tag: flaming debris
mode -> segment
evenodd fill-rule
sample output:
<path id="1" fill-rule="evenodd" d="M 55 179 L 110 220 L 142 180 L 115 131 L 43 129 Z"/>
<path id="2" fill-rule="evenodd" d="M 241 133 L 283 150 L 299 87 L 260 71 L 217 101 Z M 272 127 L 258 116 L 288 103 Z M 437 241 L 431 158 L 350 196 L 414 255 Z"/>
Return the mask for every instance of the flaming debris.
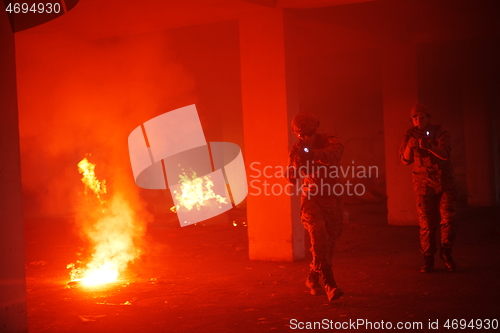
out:
<path id="1" fill-rule="evenodd" d="M 137 239 L 144 231 L 141 225 L 136 221 L 134 212 L 120 194 L 115 194 L 109 202 L 104 200 L 100 195 L 106 193 L 105 181 L 100 182 L 95 175 L 94 171 L 95 165 L 91 163 L 85 158 L 78 165 L 80 172 L 83 176 L 82 181 L 85 185 L 86 190 L 91 190 L 99 201 L 99 207 L 95 207 L 99 213 L 95 221 L 84 228 L 84 232 L 92 247 L 91 259 L 85 265 L 78 261 L 67 266 L 70 270 L 71 281 L 77 281 L 84 285 L 98 285 L 116 281 L 130 262 L 139 257 L 141 250 L 134 244 Z"/>
<path id="2" fill-rule="evenodd" d="M 227 199 L 219 195 L 215 194 L 212 188 L 214 185 L 213 181 L 207 176 L 197 178 L 196 173 L 193 171 L 190 178 L 185 172 L 179 176 L 181 181 L 181 194 L 174 190 L 175 197 L 178 202 L 179 203 L 170 209 L 175 212 L 179 210 L 182 206 L 188 210 L 195 208 L 199 211 L 202 206 L 216 202 L 220 204 L 228 204 Z"/>
<path id="3" fill-rule="evenodd" d="M 97 178 L 94 171 L 96 165 L 91 163 L 85 158 L 78 163 L 78 169 L 79 173 L 83 175 L 81 180 L 85 185 L 85 194 L 89 190 L 95 193 L 97 198 L 102 205 L 104 202 L 101 198 L 101 194 L 105 194 L 106 190 L 105 179 L 101 183 Z"/>

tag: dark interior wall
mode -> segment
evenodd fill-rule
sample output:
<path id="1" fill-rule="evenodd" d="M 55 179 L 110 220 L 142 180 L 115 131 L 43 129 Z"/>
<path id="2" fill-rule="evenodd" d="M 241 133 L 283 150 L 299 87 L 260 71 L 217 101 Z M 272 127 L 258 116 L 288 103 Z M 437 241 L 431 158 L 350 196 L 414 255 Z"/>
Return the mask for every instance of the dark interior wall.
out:
<path id="1" fill-rule="evenodd" d="M 19 142 L 18 109 L 16 87 L 16 74 L 15 41 L 6 12 L 2 10 L 0 17 L 0 99 L 1 109 L 0 113 L 2 118 L 0 122 L 0 332 L 28 332 L 26 302 L 26 291 L 24 225 L 22 207 L 21 172 Z"/>
<path id="2" fill-rule="evenodd" d="M 419 30 L 415 37 L 417 43 L 418 83 L 419 100 L 434 108 L 433 123 L 442 123 L 449 131 L 452 137 L 453 149 L 452 158 L 457 179 L 457 188 L 462 203 L 466 202 L 472 205 L 495 205 L 500 203 L 498 199 L 500 184 L 496 175 L 498 168 L 498 130 L 493 124 L 498 113 L 499 77 L 500 73 L 498 64 L 499 52 L 498 38 L 500 31 L 496 18 L 492 15 L 500 10 L 500 2 L 488 1 L 460 1 L 446 16 L 443 4 L 430 6 L 433 14 L 427 22 L 427 27 Z M 433 27 L 433 33 L 428 32 Z"/>
<path id="3" fill-rule="evenodd" d="M 419 101 L 427 105 L 432 106 L 431 115 L 431 121 L 435 124 L 442 124 L 445 129 L 449 132 L 452 139 L 452 157 L 459 195 L 463 198 L 466 194 L 466 161 L 464 127 L 464 119 L 462 109 L 463 102 L 461 94 L 462 88 L 460 69 L 463 64 L 460 58 L 460 50 L 457 42 L 435 42 L 431 43 L 419 44 L 417 48 L 418 72 Z"/>
<path id="4" fill-rule="evenodd" d="M 366 199 L 374 197 L 380 199 L 385 195 L 384 184 L 385 180 L 383 130 L 383 111 L 381 65 L 380 55 L 378 49 L 366 49 L 341 52 L 331 54 L 302 57 L 299 63 L 299 87 L 300 109 L 315 113 L 321 120 L 321 131 L 333 134 L 340 139 L 345 148 L 341 163 L 345 167 L 354 165 L 367 167 L 376 166 L 379 172 L 378 177 L 373 177 L 369 179 L 353 179 L 353 183 L 362 183 L 367 186 L 367 190 L 370 194 L 364 195 Z"/>
<path id="5" fill-rule="evenodd" d="M 138 193 L 148 200 L 155 198 L 171 207 L 170 194 L 139 190 L 134 184 L 128 155 L 127 138 L 131 131 L 145 121 L 170 110 L 191 104 L 197 105 L 207 141 L 232 141 L 243 147 L 241 128 L 241 104 L 237 21 L 233 21 L 145 34 L 124 36 L 90 41 L 81 40 L 74 36 L 39 32 L 35 30 L 19 33 L 17 46 L 19 101 L 24 194 L 28 201 L 25 210 L 29 213 L 62 214 L 71 212 L 74 203 L 81 200 L 82 187 L 76 165 L 88 153 L 92 154 L 90 161 L 97 164 L 96 171 L 98 177 L 107 179 L 108 187 L 126 192 L 130 198 L 135 200 Z"/>
<path id="6" fill-rule="evenodd" d="M 453 160 L 457 176 L 457 183 L 462 199 L 466 197 L 467 185 L 474 176 L 470 163 L 482 163 L 491 176 L 491 183 L 495 183 L 495 153 L 498 160 L 498 137 L 487 124 L 495 123 L 493 113 L 498 111 L 498 61 L 491 59 L 497 59 L 499 26 L 493 13 L 498 12 L 499 2 L 487 0 L 477 1 L 468 0 L 456 1 L 443 0 L 435 1 L 396 1 L 388 0 L 308 10 L 293 10 L 297 28 L 295 41 L 300 60 L 300 105 L 326 115 L 326 111 L 320 111 L 324 107 L 330 110 L 332 116 L 326 116 L 324 122 L 333 124 L 346 145 L 344 164 L 355 158 L 381 167 L 382 179 L 384 174 L 382 107 L 382 83 L 381 55 L 393 45 L 414 44 L 416 51 L 416 66 L 418 75 L 418 100 L 433 109 L 433 123 L 440 123 L 451 132 L 453 143 Z M 475 93 L 476 89 L 484 91 L 484 104 L 478 108 L 487 114 L 485 123 L 474 128 L 463 114 L 466 107 L 465 97 Z M 481 156 L 479 161 L 469 153 L 469 163 L 466 154 L 466 134 L 483 136 L 491 147 L 487 147 L 489 156 Z M 384 184 L 371 184 L 370 191 L 385 193 Z M 412 125 L 409 121 L 401 124 L 401 135 Z M 408 114 L 412 104 L 400 111 Z M 477 71 L 489 74 L 483 75 L 470 75 Z M 466 179 L 468 164 L 470 178 Z"/>
<path id="7" fill-rule="evenodd" d="M 474 162 L 482 165 L 481 172 L 491 175 L 492 181 L 488 184 L 481 184 L 484 192 L 494 192 L 494 173 L 495 158 L 494 145 L 498 143 L 498 138 L 490 124 L 494 124 L 494 112 L 498 112 L 495 106 L 495 97 L 499 92 L 494 89 L 498 74 L 494 54 L 499 54 L 487 39 L 474 38 L 443 42 L 434 42 L 418 44 L 418 70 L 419 98 L 422 103 L 433 106 L 433 123 L 442 123 L 448 130 L 452 138 L 453 150 L 452 157 L 454 164 L 459 194 L 462 199 L 467 198 L 467 185 L 472 188 L 473 184 L 467 183 L 467 164 L 471 162 L 467 160 L 467 152 L 466 145 L 473 144 L 470 136 L 485 137 L 485 141 L 471 149 L 487 151 L 481 161 Z M 483 121 L 480 127 L 473 123 L 479 119 Z M 469 165 L 469 172 L 471 177 L 473 173 Z M 476 120 L 471 121 L 470 116 Z"/>
<path id="8" fill-rule="evenodd" d="M 385 25 L 374 21 L 373 12 L 378 6 L 371 3 L 339 6 L 312 10 L 294 10 L 297 31 L 295 41 L 299 56 L 300 107 L 315 113 L 321 118 L 323 131 L 333 131 L 343 143 L 345 148 L 341 164 L 345 167 L 352 165 L 368 167 L 376 166 L 378 170 L 378 177 L 356 179 L 352 182 L 365 184 L 367 192 L 361 200 L 383 200 L 385 196 L 385 164 L 383 116 L 382 63 L 380 43 L 381 36 L 376 36 Z M 349 199 L 360 199 L 356 195 Z"/>
<path id="9" fill-rule="evenodd" d="M 221 141 L 234 142 L 243 148 L 243 137 L 241 99 L 241 86 L 238 21 L 230 21 L 220 23 L 182 28 L 169 31 L 169 37 L 177 60 L 181 63 L 184 70 L 194 81 L 197 98 L 197 106 L 207 141 Z"/>
<path id="10" fill-rule="evenodd" d="M 244 150 L 243 134 L 240 66 L 238 21 L 228 21 L 219 23 L 168 30 L 167 34 L 174 61 L 181 67 L 184 75 L 190 78 L 192 85 L 192 96 L 186 101 L 186 105 L 195 103 L 207 142 L 232 142 L 237 144 Z M 140 190 L 142 197 L 147 199 L 150 204 L 150 211 L 159 212 L 170 212 L 173 202 L 168 191 Z M 176 108 L 172 106 L 163 112 Z"/>

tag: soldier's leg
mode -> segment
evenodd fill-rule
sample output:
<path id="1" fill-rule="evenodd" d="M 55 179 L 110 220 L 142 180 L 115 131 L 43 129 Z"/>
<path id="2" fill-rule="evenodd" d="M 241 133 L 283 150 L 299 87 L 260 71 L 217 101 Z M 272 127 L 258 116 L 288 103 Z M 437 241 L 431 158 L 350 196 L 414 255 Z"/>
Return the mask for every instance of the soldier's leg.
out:
<path id="1" fill-rule="evenodd" d="M 333 255 L 336 243 L 340 236 L 342 232 L 343 228 L 343 203 L 342 197 L 338 196 L 334 196 L 328 199 L 328 205 L 325 210 L 326 222 L 326 226 L 328 237 L 328 253 L 327 260 L 332 264 Z"/>
<path id="2" fill-rule="evenodd" d="M 436 238 L 435 238 L 439 220 L 439 213 L 437 200 L 439 196 L 433 195 L 416 195 L 417 210 L 420 229 L 420 243 L 421 253 L 425 255 L 434 255 L 436 251 Z"/>
<path id="3" fill-rule="evenodd" d="M 311 251 L 313 258 L 311 265 L 311 272 L 308 278 L 312 276 L 318 276 L 313 273 L 320 273 L 324 280 L 325 290 L 330 301 L 340 298 L 344 293 L 338 288 L 334 279 L 331 264 L 329 245 L 329 239 L 324 212 L 321 206 L 321 202 L 317 200 L 304 200 L 301 206 L 301 211 L 302 221 L 310 236 L 311 242 Z M 311 293 L 316 294 L 315 288 L 311 288 L 309 281 L 306 281 L 306 285 L 311 289 Z"/>
<path id="4" fill-rule="evenodd" d="M 436 251 L 436 233 L 439 223 L 439 213 L 438 202 L 439 196 L 435 195 L 416 195 L 416 203 L 420 229 L 420 250 L 424 257 L 424 266 L 421 267 L 420 271 L 425 273 L 433 271 L 434 263 L 434 255 Z"/>
<path id="5" fill-rule="evenodd" d="M 327 256 L 328 252 L 328 237 L 326 229 L 325 220 L 319 206 L 311 200 L 303 200 L 301 207 L 301 220 L 304 226 L 309 233 L 311 244 L 311 248 L 310 248 L 312 256 L 311 268 L 316 271 L 320 272 L 321 267 L 328 264 Z"/>
<path id="6" fill-rule="evenodd" d="M 457 218 L 456 195 L 456 191 L 443 191 L 440 202 L 440 213 L 441 217 L 440 226 L 440 231 L 441 249 L 440 258 L 444 261 L 448 271 L 455 271 L 456 265 L 451 255 L 457 229 Z"/>
<path id="7" fill-rule="evenodd" d="M 308 231 L 311 244 L 310 250 L 312 255 L 312 261 L 310 265 L 310 271 L 306 280 L 306 286 L 310 289 L 310 293 L 314 295 L 324 295 L 325 293 L 319 282 L 322 261 L 321 254 L 327 252 L 326 239 L 323 239 L 326 233 L 321 230 L 325 230 L 324 223 L 321 217 L 321 213 L 318 207 L 309 199 L 302 197 L 301 200 L 301 220 L 306 230 Z"/>
<path id="8" fill-rule="evenodd" d="M 342 197 L 338 196 L 334 196 L 325 198 L 324 211 L 325 221 L 328 238 L 328 249 L 327 260 L 331 267 L 325 267 L 323 271 L 323 275 L 325 282 L 325 289 L 327 293 L 329 301 L 333 301 L 344 295 L 343 291 L 338 287 L 334 278 L 333 269 L 332 267 L 333 255 L 336 243 L 342 232 L 343 226 L 343 210 Z"/>
<path id="9" fill-rule="evenodd" d="M 441 237 L 441 244 L 442 248 L 451 248 L 453 245 L 455 240 L 457 229 L 457 216 L 456 191 L 444 191 L 441 197 L 440 204 L 440 211 L 441 219 L 440 223 Z"/>
<path id="10" fill-rule="evenodd" d="M 326 257 L 329 267 L 325 267 L 322 271 L 323 278 L 325 282 L 325 288 L 329 301 L 333 301 L 343 296 L 344 292 L 338 287 L 334 277 L 332 266 L 333 253 L 338 239 L 342 233 L 343 222 L 342 219 L 342 197 L 338 196 L 331 197 L 322 198 L 325 202 L 321 205 L 323 209 L 323 215 L 325 219 L 326 230 L 328 237 L 328 252 Z"/>

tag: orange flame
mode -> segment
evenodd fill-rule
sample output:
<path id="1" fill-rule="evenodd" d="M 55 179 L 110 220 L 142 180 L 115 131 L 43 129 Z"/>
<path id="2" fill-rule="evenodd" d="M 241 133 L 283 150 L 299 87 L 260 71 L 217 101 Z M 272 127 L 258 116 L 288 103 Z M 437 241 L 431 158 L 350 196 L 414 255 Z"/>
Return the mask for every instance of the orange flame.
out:
<path id="1" fill-rule="evenodd" d="M 85 286 L 109 283 L 118 280 L 119 276 L 127 267 L 130 262 L 139 257 L 141 250 L 135 245 L 135 241 L 144 232 L 143 228 L 136 220 L 134 212 L 120 194 L 115 194 L 109 204 L 99 196 L 106 192 L 105 181 L 100 182 L 95 175 L 94 170 L 95 166 L 85 158 L 78 165 L 80 171 L 83 175 L 82 181 L 87 189 L 93 190 L 101 205 L 101 217 L 84 230 L 93 247 L 93 252 L 90 260 L 83 268 L 81 262 L 70 264 L 66 267 L 71 269 L 70 275 L 72 281 L 78 281 Z"/>
<path id="2" fill-rule="evenodd" d="M 85 192 L 89 189 L 96 194 L 96 196 L 102 205 L 105 202 L 101 198 L 101 194 L 105 194 L 106 190 L 105 179 L 102 183 L 96 177 L 94 169 L 96 165 L 91 163 L 85 158 L 78 163 L 78 167 L 79 173 L 83 175 L 81 180 L 85 185 Z"/>
<path id="3" fill-rule="evenodd" d="M 215 202 L 223 204 L 228 204 L 227 199 L 215 193 L 212 189 L 214 185 L 213 181 L 207 176 L 197 178 L 195 172 L 192 172 L 192 176 L 190 178 L 184 171 L 183 174 L 179 175 L 181 182 L 181 192 L 174 191 L 175 197 L 178 202 L 178 204 L 171 208 L 172 211 L 176 211 L 183 207 L 190 211 L 195 207 L 198 211 L 203 206 L 207 204 L 211 204 Z"/>

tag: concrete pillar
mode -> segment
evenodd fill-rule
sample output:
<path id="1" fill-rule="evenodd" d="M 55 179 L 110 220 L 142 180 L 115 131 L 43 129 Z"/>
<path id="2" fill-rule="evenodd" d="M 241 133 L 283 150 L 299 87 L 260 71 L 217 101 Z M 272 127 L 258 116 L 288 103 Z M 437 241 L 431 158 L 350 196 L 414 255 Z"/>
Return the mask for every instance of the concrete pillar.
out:
<path id="1" fill-rule="evenodd" d="M 416 53 L 415 44 L 395 44 L 384 47 L 383 52 L 383 89 L 384 111 L 384 133 L 386 176 L 386 188 L 388 199 L 387 203 L 388 215 L 388 224 L 393 225 L 418 225 L 414 197 L 412 189 L 411 170 L 412 166 L 404 166 L 399 159 L 398 152 L 402 138 L 408 128 L 412 126 L 410 122 L 410 108 L 417 103 L 418 99 Z"/>
<path id="2" fill-rule="evenodd" d="M 290 126 L 289 114 L 296 113 L 298 100 L 290 95 L 290 79 L 287 75 L 290 70 L 287 66 L 285 54 L 285 38 L 287 26 L 283 9 L 270 9 L 254 13 L 249 13 L 240 19 L 240 40 L 244 143 L 244 156 L 247 167 L 249 186 L 249 194 L 247 198 L 247 208 L 249 247 L 249 257 L 253 260 L 277 260 L 292 261 L 304 257 L 304 232 L 299 220 L 297 208 L 292 204 L 291 197 L 281 192 L 287 184 L 284 178 L 276 177 L 275 172 L 286 166 L 289 146 L 289 136 Z M 265 167 L 272 167 L 267 169 L 267 175 L 263 173 Z M 296 208 L 292 215 L 292 207 Z"/>
<path id="3" fill-rule="evenodd" d="M 28 328 L 27 320 L 26 301 L 25 254 L 24 233 L 22 211 L 22 201 L 20 155 L 17 103 L 14 37 L 5 11 L 0 11 L 0 103 L 1 107 L 0 136 L 0 332 L 27 332 Z"/>
<path id="4" fill-rule="evenodd" d="M 492 112 L 492 105 L 490 99 L 490 90 L 488 86 L 488 73 L 490 69 L 484 56 L 488 51 L 486 45 L 480 44 L 469 47 L 476 52 L 469 52 L 467 59 L 462 67 L 462 99 L 463 107 L 466 165 L 467 203 L 472 206 L 494 206 L 496 201 L 494 157 L 497 153 L 494 148 L 495 139 Z"/>

